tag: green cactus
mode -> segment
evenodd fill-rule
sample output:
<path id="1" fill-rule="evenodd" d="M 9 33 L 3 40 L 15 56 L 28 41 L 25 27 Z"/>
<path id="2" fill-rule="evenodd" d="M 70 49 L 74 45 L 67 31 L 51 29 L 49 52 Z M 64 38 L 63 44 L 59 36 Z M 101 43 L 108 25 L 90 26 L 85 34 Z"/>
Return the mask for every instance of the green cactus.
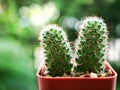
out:
<path id="1" fill-rule="evenodd" d="M 76 46 L 75 50 L 77 55 L 76 61 L 78 65 L 75 67 L 75 71 L 78 72 L 88 72 L 86 71 L 90 72 L 101 73 L 99 72 L 103 71 L 103 67 L 102 65 L 104 60 L 106 60 L 106 56 L 107 40 L 107 35 L 108 33 L 106 25 L 102 19 L 97 17 L 88 17 L 86 18 L 82 21 L 80 27 L 79 25 L 80 31 L 78 37 L 77 41 L 76 39 L 75 48 Z"/>
<path id="2" fill-rule="evenodd" d="M 43 29 L 40 35 L 41 45 L 42 45 L 44 49 L 44 53 L 46 58 L 45 60 L 45 64 L 47 68 L 48 73 L 46 74 L 54 77 L 57 76 L 62 76 L 64 74 L 70 75 L 72 66 L 70 63 L 71 56 L 70 55 L 71 50 L 70 45 L 68 42 L 66 33 L 59 27 L 56 25 L 49 25 L 44 28 Z"/>

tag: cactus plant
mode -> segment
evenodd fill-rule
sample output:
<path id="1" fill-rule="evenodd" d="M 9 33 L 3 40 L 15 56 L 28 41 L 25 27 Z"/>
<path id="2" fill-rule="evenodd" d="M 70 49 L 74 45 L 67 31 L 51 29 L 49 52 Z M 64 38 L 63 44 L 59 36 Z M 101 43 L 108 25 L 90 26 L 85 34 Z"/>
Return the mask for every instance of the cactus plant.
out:
<path id="1" fill-rule="evenodd" d="M 70 43 L 68 42 L 66 33 L 59 27 L 56 25 L 49 25 L 43 28 L 42 32 L 40 34 L 41 45 L 44 47 L 44 53 L 46 58 L 45 62 L 47 75 L 54 76 L 61 76 L 64 74 L 70 75 L 71 73 L 71 71 L 75 71 L 75 73 L 86 72 L 90 72 L 99 73 L 103 71 L 104 71 L 103 62 L 105 59 L 106 61 L 106 55 L 107 49 L 106 51 L 107 45 L 107 35 L 108 33 L 106 25 L 102 19 L 97 17 L 87 17 L 82 21 L 79 27 L 80 31 L 77 39 L 75 43 L 74 51 L 73 56 L 70 55 L 71 53 Z M 70 62 L 71 58 L 77 59 L 74 62 L 74 59 L 71 65 Z M 73 65 L 76 68 L 72 68 Z"/>
<path id="2" fill-rule="evenodd" d="M 77 55 L 76 61 L 77 63 L 77 67 L 75 67 L 75 71 L 78 72 L 88 72 L 86 71 L 90 72 L 101 73 L 99 72 L 103 71 L 104 67 L 101 65 L 103 65 L 103 61 L 106 60 L 106 54 L 107 50 L 106 52 L 107 44 L 107 35 L 108 33 L 106 25 L 102 19 L 97 17 L 86 17 L 81 23 L 80 27 L 79 25 L 80 30 L 79 33 L 77 41 L 76 39 L 75 48 L 76 46 L 75 50 Z"/>
<path id="3" fill-rule="evenodd" d="M 70 55 L 71 50 L 70 45 L 68 42 L 66 33 L 59 27 L 56 25 L 46 25 L 48 26 L 44 27 L 40 34 L 41 45 L 42 45 L 44 49 L 44 54 L 46 55 L 44 55 L 46 59 L 45 60 L 45 64 L 47 68 L 47 75 L 54 76 L 52 77 L 58 76 L 62 76 L 64 74 L 70 75 L 71 70 L 72 66 L 70 63 L 71 56 Z"/>

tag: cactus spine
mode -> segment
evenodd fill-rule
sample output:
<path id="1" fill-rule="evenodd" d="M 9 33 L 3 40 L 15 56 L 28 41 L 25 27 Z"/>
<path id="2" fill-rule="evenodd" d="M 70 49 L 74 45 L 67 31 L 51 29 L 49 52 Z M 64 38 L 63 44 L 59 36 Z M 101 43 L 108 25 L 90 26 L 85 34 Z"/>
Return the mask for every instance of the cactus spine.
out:
<path id="1" fill-rule="evenodd" d="M 107 29 L 106 25 L 102 19 L 97 17 L 89 17 L 85 18 L 82 22 L 82 23 L 79 28 L 80 28 L 80 33 L 79 31 L 78 39 L 75 44 L 77 56 L 76 61 L 78 65 L 77 66 L 76 68 L 75 66 L 75 71 L 78 72 L 84 72 L 88 71 L 91 72 L 100 73 L 103 69 L 102 64 L 105 59 L 106 61 L 106 55 L 107 39 Z"/>
<path id="2" fill-rule="evenodd" d="M 45 60 L 45 64 L 47 68 L 48 73 L 47 74 L 54 77 L 57 76 L 62 76 L 64 73 L 70 75 L 71 70 L 72 66 L 70 63 L 70 58 L 71 60 L 70 54 L 71 50 L 70 48 L 70 44 L 68 42 L 66 33 L 59 27 L 56 25 L 49 25 L 45 27 L 40 34 L 41 45 L 42 45 L 44 49 L 44 53 L 46 58 Z"/>

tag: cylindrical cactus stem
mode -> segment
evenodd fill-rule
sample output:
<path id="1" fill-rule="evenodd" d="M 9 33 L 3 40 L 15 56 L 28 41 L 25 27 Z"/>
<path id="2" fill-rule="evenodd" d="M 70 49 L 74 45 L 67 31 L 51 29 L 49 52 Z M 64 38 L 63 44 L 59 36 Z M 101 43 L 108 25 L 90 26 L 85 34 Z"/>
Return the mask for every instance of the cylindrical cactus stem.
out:
<path id="1" fill-rule="evenodd" d="M 76 53 L 78 57 L 76 59 L 77 64 L 78 64 L 76 68 L 75 67 L 75 71 L 79 72 L 83 71 L 81 72 L 86 72 L 86 71 L 99 73 L 100 72 L 103 70 L 102 64 L 105 59 L 106 61 L 106 52 L 108 35 L 106 34 L 108 34 L 107 27 L 103 20 L 101 18 L 95 17 L 88 17 L 83 20 L 81 25 L 79 26 L 80 30 L 78 37 L 78 41 L 77 39 L 75 44 L 76 48 Z"/>
<path id="2" fill-rule="evenodd" d="M 46 59 L 45 60 L 45 64 L 47 68 L 48 73 L 46 74 L 54 77 L 57 76 L 63 76 L 61 75 L 66 74 L 70 75 L 72 66 L 70 63 L 71 56 L 70 55 L 71 50 L 69 42 L 68 42 L 66 33 L 59 27 L 58 26 L 53 24 L 54 25 L 48 25 L 45 27 L 43 29 L 40 34 L 41 45 L 43 46 L 44 50 L 44 54 Z"/>

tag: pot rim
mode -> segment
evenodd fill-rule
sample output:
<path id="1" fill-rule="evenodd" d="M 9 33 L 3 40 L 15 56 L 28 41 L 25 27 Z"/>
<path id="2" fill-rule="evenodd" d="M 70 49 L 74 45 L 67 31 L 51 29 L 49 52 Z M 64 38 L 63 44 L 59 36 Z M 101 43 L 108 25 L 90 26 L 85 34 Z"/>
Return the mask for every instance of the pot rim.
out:
<path id="1" fill-rule="evenodd" d="M 80 78 L 82 77 L 46 77 L 41 75 L 42 68 L 44 64 L 42 63 L 39 67 L 36 74 L 37 78 L 41 78 L 51 80 L 52 79 L 56 80 L 60 79 L 58 80 L 68 79 L 72 79 L 85 80 L 92 80 L 90 79 L 95 80 L 101 80 L 112 79 L 117 77 L 117 73 L 116 72 L 107 61 L 104 61 L 104 65 L 105 65 L 107 69 L 111 69 L 111 70 L 113 74 L 112 76 L 100 78 L 96 78 L 84 77 Z"/>

